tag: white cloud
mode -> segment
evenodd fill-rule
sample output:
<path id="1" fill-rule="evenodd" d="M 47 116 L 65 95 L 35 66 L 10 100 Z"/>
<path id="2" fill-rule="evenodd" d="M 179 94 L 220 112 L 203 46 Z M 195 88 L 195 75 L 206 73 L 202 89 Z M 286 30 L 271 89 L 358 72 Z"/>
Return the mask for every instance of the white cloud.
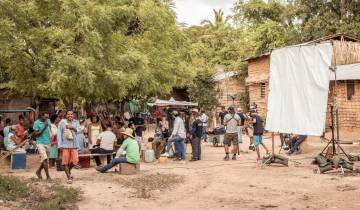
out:
<path id="1" fill-rule="evenodd" d="M 213 20 L 213 9 L 221 9 L 224 11 L 224 15 L 227 16 L 232 14 L 231 9 L 236 0 L 174 0 L 175 4 L 175 10 L 177 14 L 177 18 L 178 22 L 183 22 L 189 25 L 200 25 L 202 20 L 207 19 Z"/>

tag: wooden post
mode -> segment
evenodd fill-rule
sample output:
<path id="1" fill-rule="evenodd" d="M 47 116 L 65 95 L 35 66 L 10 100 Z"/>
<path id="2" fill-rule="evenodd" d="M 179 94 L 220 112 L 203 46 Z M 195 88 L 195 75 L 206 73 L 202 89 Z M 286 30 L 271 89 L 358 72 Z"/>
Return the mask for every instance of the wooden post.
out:
<path id="1" fill-rule="evenodd" d="M 276 154 L 274 152 L 274 132 L 272 132 L 272 155 Z"/>

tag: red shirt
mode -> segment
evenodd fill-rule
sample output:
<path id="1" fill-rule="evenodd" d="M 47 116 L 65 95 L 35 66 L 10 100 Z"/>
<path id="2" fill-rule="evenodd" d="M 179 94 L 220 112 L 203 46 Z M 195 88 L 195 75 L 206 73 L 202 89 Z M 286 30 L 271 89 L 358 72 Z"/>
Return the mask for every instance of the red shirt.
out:
<path id="1" fill-rule="evenodd" d="M 160 110 L 156 110 L 155 115 L 157 119 L 161 119 L 162 117 L 161 111 Z"/>
<path id="2" fill-rule="evenodd" d="M 16 134 L 19 138 L 23 140 L 25 136 L 25 129 L 23 125 L 17 124 L 16 127 Z"/>

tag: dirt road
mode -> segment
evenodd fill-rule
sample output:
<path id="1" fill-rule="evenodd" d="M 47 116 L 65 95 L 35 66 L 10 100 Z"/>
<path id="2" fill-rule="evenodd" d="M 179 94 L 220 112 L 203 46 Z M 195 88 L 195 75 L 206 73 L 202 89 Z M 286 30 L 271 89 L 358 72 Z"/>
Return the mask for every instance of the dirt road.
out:
<path id="1" fill-rule="evenodd" d="M 321 150 L 325 143 L 320 143 L 318 139 L 311 139 L 309 143 L 310 151 L 306 154 L 291 156 L 289 167 L 278 166 L 260 167 L 255 160 L 255 153 L 251 151 L 247 153 L 243 152 L 236 161 L 223 161 L 223 148 L 203 144 L 203 153 L 201 161 L 180 163 L 171 161 L 167 164 L 149 163 L 141 163 L 141 174 L 130 176 L 122 176 L 114 172 L 101 174 L 92 169 L 83 169 L 74 171 L 75 180 L 72 186 L 80 188 L 83 192 L 83 199 L 78 204 L 80 209 L 84 210 L 133 209 L 144 209 L 148 210 L 157 209 L 271 209 L 360 209 L 360 175 L 341 175 L 339 171 L 333 171 L 328 174 L 315 174 L 313 170 L 315 166 L 311 165 L 312 158 Z M 12 173 L 18 176 L 32 177 L 35 169 L 30 169 L 26 171 Z M 346 145 L 345 149 L 359 155 L 360 149 L 358 145 Z M 65 174 L 58 172 L 52 171 L 53 177 L 60 178 L 65 184 Z M 241 149 L 245 151 L 248 145 L 243 144 Z M 270 146 L 270 139 L 265 139 L 266 143 Z M 191 151 L 188 145 L 188 156 Z"/>

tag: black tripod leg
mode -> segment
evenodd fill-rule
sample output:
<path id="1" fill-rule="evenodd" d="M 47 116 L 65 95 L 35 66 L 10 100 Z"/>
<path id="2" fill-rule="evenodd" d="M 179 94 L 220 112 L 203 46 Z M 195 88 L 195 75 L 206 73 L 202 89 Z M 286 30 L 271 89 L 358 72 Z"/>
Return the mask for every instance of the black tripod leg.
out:
<path id="1" fill-rule="evenodd" d="M 347 158 L 350 162 L 351 161 L 348 155 L 340 145 L 337 140 L 336 143 L 339 148 L 340 148 L 343 153 Z"/>
<path id="2" fill-rule="evenodd" d="M 322 151 L 321 154 L 325 153 L 324 152 L 329 146 L 332 142 L 332 140 L 330 140 L 326 146 Z"/>

